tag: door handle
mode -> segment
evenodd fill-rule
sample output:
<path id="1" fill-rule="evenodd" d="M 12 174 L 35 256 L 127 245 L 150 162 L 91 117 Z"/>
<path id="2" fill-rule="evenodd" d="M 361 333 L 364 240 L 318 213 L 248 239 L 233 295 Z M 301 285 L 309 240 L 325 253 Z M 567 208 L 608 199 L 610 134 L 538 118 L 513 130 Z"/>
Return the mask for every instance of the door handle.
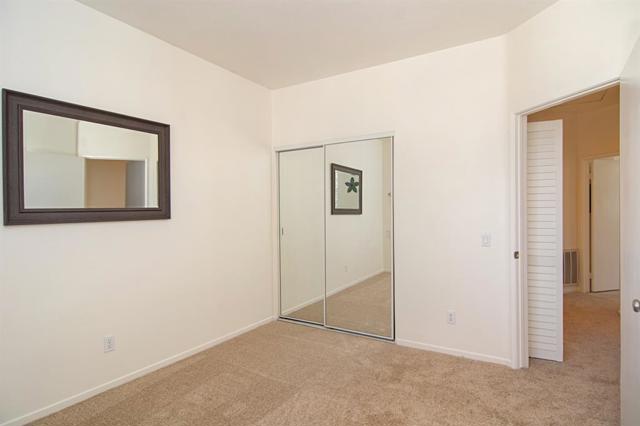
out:
<path id="1" fill-rule="evenodd" d="M 634 312 L 640 312 L 640 300 L 636 299 L 635 298 L 632 302 L 632 305 Z"/>

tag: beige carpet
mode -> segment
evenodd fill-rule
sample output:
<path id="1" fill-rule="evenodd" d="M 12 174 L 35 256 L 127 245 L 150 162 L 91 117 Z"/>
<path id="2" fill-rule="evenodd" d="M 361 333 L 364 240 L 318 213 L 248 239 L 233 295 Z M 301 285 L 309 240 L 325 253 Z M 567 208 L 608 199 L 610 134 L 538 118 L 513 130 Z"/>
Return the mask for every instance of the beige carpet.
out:
<path id="1" fill-rule="evenodd" d="M 563 364 L 533 360 L 529 370 L 520 370 L 397 346 L 393 344 L 284 322 L 274 322 L 178 363 L 62 411 L 36 423 L 40 425 L 127 425 L 170 425 L 175 426 L 210 425 L 292 425 L 614 425 L 619 423 L 619 372 L 618 303 L 616 294 L 596 295 L 570 294 L 565 297 L 566 327 L 566 360 Z"/>
<path id="2" fill-rule="evenodd" d="M 380 336 L 391 337 L 392 296 L 391 285 L 391 273 L 381 273 L 335 294 L 327 298 L 327 325 L 343 329 L 357 331 Z M 286 317 L 322 323 L 324 302 L 320 301 L 291 313 Z"/>

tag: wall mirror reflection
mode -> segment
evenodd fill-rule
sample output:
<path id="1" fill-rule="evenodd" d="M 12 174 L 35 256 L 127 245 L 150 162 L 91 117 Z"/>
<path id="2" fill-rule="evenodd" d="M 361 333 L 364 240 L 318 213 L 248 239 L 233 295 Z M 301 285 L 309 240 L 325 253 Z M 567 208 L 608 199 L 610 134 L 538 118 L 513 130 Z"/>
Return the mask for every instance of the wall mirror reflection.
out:
<path id="1" fill-rule="evenodd" d="M 16 92 L 3 91 L 5 136 L 5 189 L 8 196 L 5 202 L 5 224 L 16 224 L 169 218 L 168 150 L 169 126 L 162 124 Z"/>
<path id="2" fill-rule="evenodd" d="M 393 284 L 393 178 L 392 137 L 326 145 L 311 149 L 279 153 L 281 317 L 324 325 L 325 327 L 388 339 L 394 339 Z"/>
<path id="3" fill-rule="evenodd" d="M 158 135 L 26 110 L 23 115 L 24 208 L 95 208 L 158 207 L 157 183 Z"/>

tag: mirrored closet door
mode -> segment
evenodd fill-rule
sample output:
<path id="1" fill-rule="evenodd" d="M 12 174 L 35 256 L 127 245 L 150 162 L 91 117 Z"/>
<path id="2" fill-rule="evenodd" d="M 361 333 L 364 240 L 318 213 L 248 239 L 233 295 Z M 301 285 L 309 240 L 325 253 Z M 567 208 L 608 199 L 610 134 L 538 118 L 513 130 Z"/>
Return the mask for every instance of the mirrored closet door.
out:
<path id="1" fill-rule="evenodd" d="M 330 328 L 389 339 L 394 339 L 393 280 L 392 137 L 326 145 L 322 147 L 283 152 L 279 153 L 280 260 L 280 285 L 281 317 L 321 325 Z"/>
<path id="2" fill-rule="evenodd" d="M 279 210 L 280 232 L 280 308 L 282 317 L 323 325 L 324 321 L 324 266 L 324 219 L 324 151 L 321 147 L 279 153 Z"/>

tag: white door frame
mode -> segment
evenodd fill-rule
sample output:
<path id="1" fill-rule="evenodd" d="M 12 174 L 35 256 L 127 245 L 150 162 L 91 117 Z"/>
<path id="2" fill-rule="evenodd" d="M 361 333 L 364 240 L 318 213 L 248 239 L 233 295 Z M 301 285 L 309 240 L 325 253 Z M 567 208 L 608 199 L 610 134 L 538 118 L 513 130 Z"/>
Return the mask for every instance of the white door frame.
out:
<path id="1" fill-rule="evenodd" d="M 616 78 L 560 98 L 557 98 L 513 114 L 515 139 L 514 153 L 511 164 L 512 176 L 511 181 L 513 198 L 511 204 L 513 253 L 518 252 L 520 260 L 514 260 L 511 275 L 514 284 L 512 287 L 511 302 L 512 368 L 528 368 L 529 364 L 528 337 L 528 296 L 526 274 L 526 262 L 521 260 L 527 259 L 526 242 L 527 216 L 524 201 L 527 186 L 526 169 L 526 162 L 527 140 L 527 116 L 540 111 L 566 102 L 619 84 L 620 80 Z M 511 260 L 514 256 L 510 253 Z"/>

